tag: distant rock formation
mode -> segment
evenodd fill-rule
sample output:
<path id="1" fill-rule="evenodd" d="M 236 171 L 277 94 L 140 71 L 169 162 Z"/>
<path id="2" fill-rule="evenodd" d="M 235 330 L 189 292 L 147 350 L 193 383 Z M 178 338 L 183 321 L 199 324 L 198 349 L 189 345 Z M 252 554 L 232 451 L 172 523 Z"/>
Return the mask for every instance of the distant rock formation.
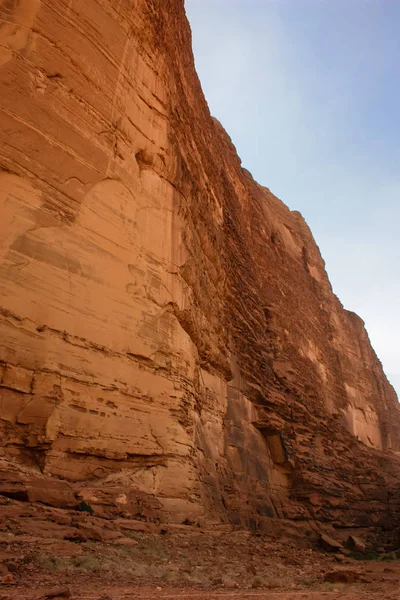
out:
<path id="1" fill-rule="evenodd" d="M 78 495 L 92 505 L 111 490 L 120 506 L 144 497 L 162 521 L 225 521 L 264 530 L 278 519 L 334 524 L 338 527 L 375 525 L 399 511 L 400 414 L 395 392 L 386 379 L 360 318 L 344 309 L 332 291 L 320 252 L 304 219 L 255 182 L 243 168 L 227 133 L 210 114 L 194 69 L 190 32 L 182 0 L 53 0 L 0 0 L 0 295 L 0 428 L 2 457 L 20 473 L 7 493 L 36 500 L 45 489 L 71 506 Z M 52 490 L 58 480 L 64 480 L 62 493 Z M 37 481 L 52 477 L 50 489 Z"/>

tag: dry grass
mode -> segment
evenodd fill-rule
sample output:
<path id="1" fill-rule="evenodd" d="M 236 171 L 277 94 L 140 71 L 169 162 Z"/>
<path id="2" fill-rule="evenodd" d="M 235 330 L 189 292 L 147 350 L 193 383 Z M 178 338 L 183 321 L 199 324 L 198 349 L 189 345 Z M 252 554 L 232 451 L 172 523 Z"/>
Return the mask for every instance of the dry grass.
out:
<path id="1" fill-rule="evenodd" d="M 128 536 L 138 542 L 133 546 L 126 546 L 115 544 L 101 544 L 93 542 L 86 542 L 79 545 L 79 551 L 84 554 L 71 557 L 43 556 L 35 561 L 41 568 L 50 571 L 56 571 L 70 575 L 81 573 L 110 573 L 140 584 L 153 581 L 168 585 L 186 584 L 208 588 L 216 587 L 231 588 L 260 588 L 268 590 L 279 590 L 291 587 L 311 589 L 321 589 L 321 575 L 315 572 L 313 556 L 306 554 L 304 562 L 289 566 L 284 563 L 273 545 L 253 537 L 243 543 L 240 537 L 235 547 L 217 538 L 209 538 L 193 535 L 189 544 L 184 536 L 154 535 L 135 531 Z"/>

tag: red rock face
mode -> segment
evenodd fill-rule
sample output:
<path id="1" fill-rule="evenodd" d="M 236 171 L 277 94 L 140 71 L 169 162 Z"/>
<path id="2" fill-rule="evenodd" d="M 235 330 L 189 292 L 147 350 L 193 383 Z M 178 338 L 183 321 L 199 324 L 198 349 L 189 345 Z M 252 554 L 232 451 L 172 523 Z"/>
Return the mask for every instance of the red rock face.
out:
<path id="1" fill-rule="evenodd" d="M 114 493 L 116 505 L 135 504 L 131 496 L 154 498 L 152 508 L 163 520 L 225 520 L 253 527 L 269 527 L 275 519 L 325 521 L 341 526 L 372 525 L 398 510 L 400 419 L 396 397 L 369 342 L 362 320 L 344 309 L 332 291 L 319 250 L 306 223 L 243 170 L 232 143 L 220 124 L 210 116 L 193 64 L 190 34 L 182 0 L 55 0 L 0 0 L 0 105 L 2 112 L 0 171 L 0 285 L 1 301 L 0 426 L 3 456 L 34 476 L 62 478 L 78 489 L 80 497 L 95 505 L 100 494 Z"/>

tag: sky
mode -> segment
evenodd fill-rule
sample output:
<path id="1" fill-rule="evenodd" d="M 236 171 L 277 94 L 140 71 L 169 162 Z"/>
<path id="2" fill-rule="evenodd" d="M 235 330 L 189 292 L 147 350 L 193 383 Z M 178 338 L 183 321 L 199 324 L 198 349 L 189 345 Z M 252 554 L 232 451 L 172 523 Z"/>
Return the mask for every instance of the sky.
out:
<path id="1" fill-rule="evenodd" d="M 220 120 L 233 140 L 243 164 L 259 183 L 266 186 L 293 210 L 299 210 L 310 226 L 322 253 L 333 288 L 345 307 L 359 314 L 365 322 L 373 346 L 383 364 L 386 374 L 400 397 L 400 0 L 186 0 L 186 10 L 191 25 L 196 66 L 211 113 Z"/>

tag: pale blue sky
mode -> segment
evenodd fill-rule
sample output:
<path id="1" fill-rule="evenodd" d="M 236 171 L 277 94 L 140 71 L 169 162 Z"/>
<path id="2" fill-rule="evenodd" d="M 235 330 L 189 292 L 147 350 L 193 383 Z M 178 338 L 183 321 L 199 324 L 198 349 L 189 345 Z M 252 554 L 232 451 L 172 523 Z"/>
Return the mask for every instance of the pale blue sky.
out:
<path id="1" fill-rule="evenodd" d="M 374 347 L 390 380 L 400 394 L 400 235 L 400 0 L 186 0 L 186 8 L 192 29 L 196 65 L 211 112 L 220 120 L 232 138 L 244 165 L 260 183 L 268 187 L 292 209 L 299 210 L 308 222 L 325 260 L 332 285 L 345 307 L 358 313 L 364 320 Z"/>

